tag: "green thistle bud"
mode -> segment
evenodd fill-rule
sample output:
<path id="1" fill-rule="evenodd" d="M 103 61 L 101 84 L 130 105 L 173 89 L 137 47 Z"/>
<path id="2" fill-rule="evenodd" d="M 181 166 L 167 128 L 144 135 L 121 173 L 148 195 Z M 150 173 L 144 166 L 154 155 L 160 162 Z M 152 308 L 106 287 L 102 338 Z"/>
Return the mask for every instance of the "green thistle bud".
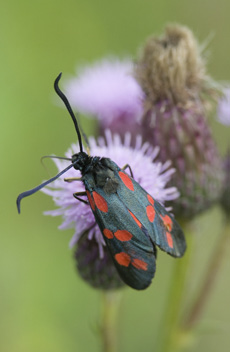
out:
<path id="1" fill-rule="evenodd" d="M 99 253 L 99 249 L 98 244 L 94 238 L 88 240 L 88 231 L 82 235 L 77 244 L 77 248 L 75 252 L 74 256 L 76 260 L 77 266 L 78 271 L 81 277 L 93 287 L 96 288 L 106 290 L 121 288 L 125 285 L 118 274 L 110 254 L 105 246 L 103 252 L 104 250 L 103 258 L 100 258 Z"/>
<path id="2" fill-rule="evenodd" d="M 182 216 L 189 219 L 204 210 L 219 199 L 222 180 L 222 173 L 221 160 L 207 122 L 207 112 L 214 107 L 214 98 L 218 97 L 218 92 L 212 87 L 211 80 L 206 74 L 205 64 L 200 54 L 198 45 L 191 31 L 184 27 L 176 25 L 167 27 L 163 37 L 152 37 L 148 39 L 137 62 L 135 75 L 146 95 L 144 105 L 145 111 L 142 122 L 143 130 L 143 136 L 154 145 L 160 146 L 160 157 L 162 162 L 171 159 L 172 165 L 177 171 L 172 177 L 171 184 L 177 187 L 181 194 L 180 198 L 173 202 L 173 210 L 176 216 Z"/>

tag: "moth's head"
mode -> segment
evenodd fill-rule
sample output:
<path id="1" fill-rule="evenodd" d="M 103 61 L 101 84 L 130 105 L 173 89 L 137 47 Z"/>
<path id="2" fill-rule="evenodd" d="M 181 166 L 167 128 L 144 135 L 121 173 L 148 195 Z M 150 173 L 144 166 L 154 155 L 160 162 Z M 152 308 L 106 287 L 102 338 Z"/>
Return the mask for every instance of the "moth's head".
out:
<path id="1" fill-rule="evenodd" d="M 83 171 L 85 167 L 88 163 L 90 158 L 90 156 L 84 152 L 78 152 L 80 153 L 73 154 L 72 157 L 72 161 L 73 167 L 77 170 Z"/>

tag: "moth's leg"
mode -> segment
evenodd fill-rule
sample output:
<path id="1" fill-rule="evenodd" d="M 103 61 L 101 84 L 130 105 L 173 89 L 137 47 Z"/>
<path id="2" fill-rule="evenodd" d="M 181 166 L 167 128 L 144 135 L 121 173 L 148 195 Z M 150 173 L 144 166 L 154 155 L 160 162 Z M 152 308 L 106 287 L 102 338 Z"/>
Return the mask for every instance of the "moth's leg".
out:
<path id="1" fill-rule="evenodd" d="M 126 171 L 124 170 L 128 168 L 130 172 L 132 178 L 134 178 L 132 170 L 129 164 L 125 164 L 122 168 L 122 170 Z"/>
<path id="2" fill-rule="evenodd" d="M 89 203 L 89 202 L 79 197 L 80 196 L 86 196 L 87 195 L 85 191 L 81 191 L 83 192 L 77 192 L 72 195 L 78 200 L 88 205 Z"/>
<path id="3" fill-rule="evenodd" d="M 65 183 L 66 182 L 70 182 L 68 183 L 75 181 L 80 181 L 83 179 L 80 177 L 78 178 L 74 177 L 72 178 L 64 178 Z"/>

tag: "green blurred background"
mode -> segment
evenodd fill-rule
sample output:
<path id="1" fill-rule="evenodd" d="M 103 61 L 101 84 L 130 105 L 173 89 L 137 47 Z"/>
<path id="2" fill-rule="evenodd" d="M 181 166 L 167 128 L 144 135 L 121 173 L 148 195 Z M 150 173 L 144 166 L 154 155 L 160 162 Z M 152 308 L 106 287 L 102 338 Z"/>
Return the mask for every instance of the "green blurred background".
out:
<path id="1" fill-rule="evenodd" d="M 74 73 L 75 66 L 80 63 L 93 61 L 109 54 L 135 56 L 138 48 L 147 36 L 153 33 L 161 33 L 166 23 L 177 22 L 189 26 L 201 42 L 214 32 L 213 39 L 209 46 L 210 54 L 208 66 L 210 74 L 217 80 L 230 81 L 229 48 L 230 28 L 230 0 L 149 0 L 85 0 L 47 1 L 9 0 L 1 3 L 0 22 L 1 145 L 2 174 L 1 179 L 1 196 L 0 301 L 0 352 L 14 352 L 67 351 L 71 352 L 100 351 L 97 331 L 101 307 L 101 293 L 93 290 L 79 278 L 75 271 L 73 255 L 67 246 L 74 230 L 62 232 L 57 229 L 62 219 L 43 216 L 43 211 L 54 208 L 51 198 L 39 193 L 23 201 L 21 215 L 16 214 L 15 197 L 21 192 L 37 185 L 48 176 L 40 162 L 40 156 L 48 154 L 63 155 L 70 144 L 76 140 L 76 134 L 65 111 L 54 104 L 53 80 L 61 70 L 66 76 Z M 142 293 L 127 288 L 124 292 L 119 320 L 120 336 L 120 351 L 154 351 L 155 342 L 167 297 L 173 259 L 159 252 L 156 277 L 150 288 Z M 229 259 L 230 249 L 228 245 L 222 264 L 221 271 L 199 326 L 197 342 L 190 351 L 228 352 L 230 348 L 230 314 L 229 299 L 230 281 L 229 277 L 230 265 Z M 190 273 L 188 291 L 188 301 L 192 299 L 206 262 L 221 232 L 222 218 L 220 209 L 215 207 L 196 222 L 197 232 L 192 269 Z M 212 120 L 213 131 L 222 153 L 226 150 L 229 131 Z M 83 121 L 87 134 L 93 133 L 93 122 Z M 48 163 L 50 171 L 55 173 L 52 162 Z"/>

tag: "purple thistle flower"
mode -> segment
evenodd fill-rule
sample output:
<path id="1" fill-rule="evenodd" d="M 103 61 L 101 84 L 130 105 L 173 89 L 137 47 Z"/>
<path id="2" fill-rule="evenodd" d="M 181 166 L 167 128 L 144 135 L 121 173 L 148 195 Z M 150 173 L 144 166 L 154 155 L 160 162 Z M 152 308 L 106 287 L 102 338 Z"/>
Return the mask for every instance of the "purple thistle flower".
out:
<path id="1" fill-rule="evenodd" d="M 136 181 L 160 203 L 175 199 L 180 195 L 175 187 L 165 188 L 175 170 L 170 167 L 170 161 L 163 163 L 155 161 L 159 150 L 158 146 L 154 148 L 147 143 L 142 144 L 142 138 L 137 135 L 135 147 L 131 148 L 131 134 L 126 132 L 123 145 L 119 135 L 112 135 L 108 129 L 105 133 L 105 138 L 101 137 L 96 141 L 92 136 L 89 140 L 91 154 L 97 156 L 105 156 L 111 159 L 121 167 L 128 163 L 131 167 Z M 64 182 L 64 178 L 81 176 L 79 170 L 71 169 L 62 176 L 47 187 L 43 189 L 43 192 L 53 197 L 55 203 L 59 208 L 55 210 L 47 211 L 45 215 L 57 216 L 62 215 L 63 219 L 63 223 L 59 227 L 60 229 L 75 228 L 75 233 L 70 243 L 71 247 L 75 245 L 84 233 L 88 233 L 88 240 L 96 240 L 99 247 L 99 256 L 103 259 L 104 247 L 105 243 L 99 228 L 96 222 L 90 207 L 82 202 L 78 201 L 73 197 L 73 193 L 84 191 L 84 185 L 80 182 L 71 182 L 73 183 Z M 53 159 L 59 171 L 63 170 L 70 162 L 63 160 Z M 69 159 L 75 153 L 79 153 L 79 148 L 78 144 L 73 144 L 66 154 Z"/>
<path id="2" fill-rule="evenodd" d="M 218 121 L 224 125 L 229 126 L 230 126 L 230 87 L 223 89 L 224 96 L 219 100 L 217 111 L 217 117 Z"/>
<path id="3" fill-rule="evenodd" d="M 144 94 L 140 86 L 132 75 L 133 71 L 133 62 L 128 59 L 121 60 L 114 58 L 100 60 L 91 66 L 87 66 L 77 69 L 77 77 L 73 78 L 66 82 L 65 90 L 73 107 L 78 111 L 85 114 L 96 117 L 99 120 L 101 132 L 108 128 L 123 135 L 127 128 L 127 123 L 129 126 L 129 130 L 136 134 L 139 127 L 139 123 L 143 112 L 142 107 L 142 102 Z"/>

